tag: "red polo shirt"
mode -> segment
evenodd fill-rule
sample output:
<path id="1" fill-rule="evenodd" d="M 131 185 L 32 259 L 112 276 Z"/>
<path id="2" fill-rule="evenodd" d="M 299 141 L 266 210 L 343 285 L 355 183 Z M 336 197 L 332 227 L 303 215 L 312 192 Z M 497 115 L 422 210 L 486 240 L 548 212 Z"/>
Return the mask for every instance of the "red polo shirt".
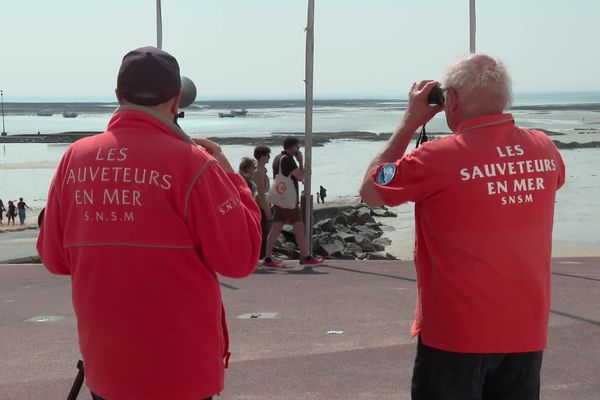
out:
<path id="1" fill-rule="evenodd" d="M 538 351 L 546 347 L 550 297 L 550 264 L 555 193 L 564 183 L 565 169 L 561 156 L 553 143 L 543 132 L 517 128 L 510 113 L 468 120 L 459 126 L 456 134 L 424 144 L 394 163 L 396 173 L 386 185 L 374 184 L 387 205 L 397 205 L 410 201 L 415 202 L 415 260 L 418 282 L 418 298 L 412 334 L 420 333 L 424 345 L 448 351 L 476 353 L 496 353 Z M 374 181 L 380 169 L 373 174 Z"/>

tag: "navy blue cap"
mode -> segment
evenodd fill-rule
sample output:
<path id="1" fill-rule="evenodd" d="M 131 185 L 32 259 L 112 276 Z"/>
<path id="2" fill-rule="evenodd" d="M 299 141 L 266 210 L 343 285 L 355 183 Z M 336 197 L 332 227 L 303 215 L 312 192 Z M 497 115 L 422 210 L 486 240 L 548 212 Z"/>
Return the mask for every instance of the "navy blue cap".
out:
<path id="1" fill-rule="evenodd" d="M 136 49 L 131 51 L 124 56 L 119 71 L 117 81 L 117 91 L 126 100 L 134 104 L 146 106 L 154 106 L 165 102 L 177 96 L 181 90 L 181 82 L 179 66 L 176 59 L 168 53 L 158 48 L 149 46 Z"/>

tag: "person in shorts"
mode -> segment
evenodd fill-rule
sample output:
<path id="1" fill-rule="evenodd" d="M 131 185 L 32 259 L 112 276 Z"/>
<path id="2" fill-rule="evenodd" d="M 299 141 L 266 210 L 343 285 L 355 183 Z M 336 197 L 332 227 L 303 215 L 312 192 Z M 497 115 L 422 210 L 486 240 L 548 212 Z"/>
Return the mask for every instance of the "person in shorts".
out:
<path id="1" fill-rule="evenodd" d="M 291 177 L 294 184 L 296 195 L 296 207 L 292 209 L 287 209 L 274 205 L 273 220 L 272 225 L 267 240 L 265 256 L 263 262 L 263 266 L 278 268 L 283 268 L 284 264 L 272 257 L 272 251 L 276 241 L 285 224 L 293 225 L 295 237 L 300 253 L 300 264 L 305 265 L 314 265 L 323 263 L 323 258 L 314 257 L 309 253 L 305 237 L 305 233 L 298 196 L 298 181 L 303 182 L 304 177 L 303 164 L 303 158 L 300 148 L 299 140 L 294 137 L 287 137 L 284 141 L 283 145 L 284 149 L 280 154 L 276 156 L 273 162 L 273 176 L 279 174 L 281 165 L 281 173 L 287 177 Z"/>

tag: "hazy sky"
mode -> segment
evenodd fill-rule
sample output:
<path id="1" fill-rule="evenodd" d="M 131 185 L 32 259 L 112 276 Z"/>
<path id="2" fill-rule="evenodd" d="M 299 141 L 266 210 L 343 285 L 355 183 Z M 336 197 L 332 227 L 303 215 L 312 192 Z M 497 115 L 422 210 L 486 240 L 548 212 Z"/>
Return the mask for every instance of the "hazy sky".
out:
<path id="1" fill-rule="evenodd" d="M 156 44 L 155 0 L 0 0 L 0 89 L 4 90 L 4 101 L 112 101 L 118 68 L 122 57 L 129 49 Z M 422 79 L 440 79 L 446 65 L 469 52 L 469 0 L 315 0 L 315 72 L 314 89 L 316 98 L 365 97 L 405 98 L 411 82 Z M 178 58 L 182 72 L 197 84 L 200 99 L 302 98 L 304 94 L 305 33 L 307 0 L 163 0 L 163 48 Z M 477 0 L 477 51 L 490 53 L 504 60 L 513 78 L 515 92 L 600 91 L 600 0 Z"/>

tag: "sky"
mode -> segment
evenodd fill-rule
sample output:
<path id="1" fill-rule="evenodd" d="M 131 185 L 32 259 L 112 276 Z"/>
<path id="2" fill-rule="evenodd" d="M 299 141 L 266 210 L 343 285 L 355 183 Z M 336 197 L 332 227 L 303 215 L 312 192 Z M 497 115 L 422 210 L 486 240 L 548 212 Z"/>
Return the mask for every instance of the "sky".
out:
<path id="1" fill-rule="evenodd" d="M 156 0 L 0 0 L 0 87 L 4 92 L 4 101 L 113 101 L 116 76 L 123 55 L 131 49 L 156 44 Z M 446 65 L 469 53 L 469 0 L 315 0 L 314 98 L 405 98 L 412 82 L 424 79 L 441 79 Z M 178 59 L 182 74 L 192 79 L 198 87 L 198 99 L 301 99 L 304 95 L 305 31 L 308 0 L 162 0 L 163 48 Z M 600 22 L 600 2 L 596 0 L 478 0 L 476 4 L 477 22 L 477 51 L 490 54 L 503 60 L 512 75 L 514 93 L 600 91 Z"/>

